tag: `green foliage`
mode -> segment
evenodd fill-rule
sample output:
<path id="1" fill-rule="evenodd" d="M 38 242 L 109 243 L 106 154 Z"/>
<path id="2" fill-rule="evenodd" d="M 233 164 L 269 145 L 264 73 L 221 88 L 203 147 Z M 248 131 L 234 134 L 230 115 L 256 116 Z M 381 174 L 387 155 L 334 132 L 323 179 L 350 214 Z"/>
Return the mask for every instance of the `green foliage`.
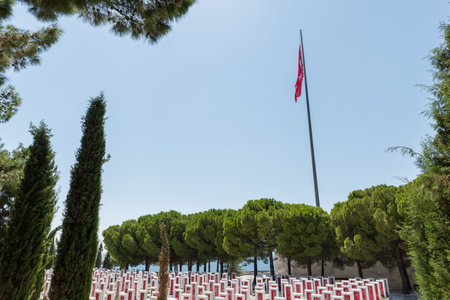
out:
<path id="1" fill-rule="evenodd" d="M 107 24 L 111 25 L 113 32 L 120 36 L 129 35 L 135 39 L 142 38 L 154 43 L 171 30 L 171 24 L 183 16 L 196 0 L 131 0 L 127 1 L 111 0 L 22 0 L 20 2 L 28 6 L 30 12 L 39 20 L 44 22 L 57 21 L 60 16 L 67 15 L 77 15 L 87 22 L 94 26 L 99 26 Z M 5 20 L 12 15 L 15 0 L 1 0 L 0 6 L 0 123 L 7 122 L 17 111 L 21 103 L 21 99 L 12 85 L 5 86 L 6 81 L 5 72 L 11 68 L 17 71 L 29 65 L 39 64 L 39 54 L 46 50 L 57 41 L 62 32 L 55 24 L 35 32 L 20 29 L 12 25 L 4 25 Z"/>
<path id="2" fill-rule="evenodd" d="M 97 255 L 95 265 L 96 268 L 101 268 L 102 266 L 102 250 L 103 252 L 102 242 L 101 244 L 100 242 L 99 247 L 97 251 Z"/>
<path id="3" fill-rule="evenodd" d="M 144 38 L 152 42 L 155 42 L 171 30 L 170 24 L 184 15 L 196 0 L 140 0 L 120 1 L 116 0 L 112 1 L 100 0 L 64 0 L 60 1 L 52 0 L 43 1 L 35 0 L 21 0 L 29 7 L 29 11 L 38 19 L 42 21 L 56 21 L 61 15 L 77 15 L 94 26 L 96 26 L 108 24 L 112 26 L 112 31 L 119 35 L 131 35 L 132 38 Z"/>
<path id="4" fill-rule="evenodd" d="M 398 192 L 398 188 L 394 186 L 378 185 L 365 190 L 365 192 L 372 202 L 373 203 L 374 211 L 373 215 L 376 229 L 378 234 L 376 238 L 378 242 L 386 247 L 393 241 L 401 242 L 398 231 L 403 222 L 402 217 L 399 213 L 396 201 L 396 195 Z"/>
<path id="5" fill-rule="evenodd" d="M 46 50 L 57 41 L 62 31 L 54 25 L 47 27 L 35 32 L 23 30 L 10 25 L 5 26 L 1 24 L 1 18 L 2 10 L 0 4 L 0 49 L 3 49 L 0 52 L 0 123 L 7 122 L 16 112 L 21 103 L 21 99 L 12 85 L 5 86 L 6 81 L 5 72 L 12 68 L 15 72 L 24 68 L 28 65 L 35 65 L 40 63 L 39 54 Z"/>
<path id="6" fill-rule="evenodd" d="M 103 231 L 103 241 L 105 245 L 105 248 L 108 252 L 117 262 L 121 268 L 123 268 L 128 265 L 135 265 L 139 264 L 143 261 L 143 257 L 136 256 L 129 252 L 124 246 L 123 240 L 126 232 L 122 230 L 120 225 L 115 225 L 110 227 Z"/>
<path id="7" fill-rule="evenodd" d="M 98 3 L 89 4 L 80 11 L 80 16 L 91 24 L 95 26 L 111 23 L 113 32 L 121 36 L 130 34 L 133 39 L 143 38 L 153 43 L 155 43 L 163 36 L 171 30 L 170 23 L 177 20 L 186 13 L 195 0 L 168 0 L 164 1 L 154 0 L 132 0 L 127 2 L 117 1 L 94 1 Z"/>
<path id="8" fill-rule="evenodd" d="M 91 99 L 89 107 L 83 121 L 81 145 L 76 154 L 76 162 L 71 171 L 71 182 L 65 205 L 62 234 L 58 246 L 50 293 L 50 299 L 54 300 L 67 299 L 88 299 L 91 286 L 92 272 L 95 263 L 98 243 L 97 236 L 101 195 L 101 180 L 102 166 L 105 160 L 105 143 L 104 126 L 106 105 L 102 94 L 98 97 Z"/>
<path id="9" fill-rule="evenodd" d="M 218 257 L 218 253 L 215 242 L 218 237 L 218 233 L 222 231 L 222 224 L 216 219 L 222 220 L 219 214 L 222 212 L 218 210 L 210 210 L 203 212 L 197 213 L 189 216 L 189 221 L 186 227 L 184 236 L 187 244 L 197 250 L 198 256 L 203 260 L 213 259 Z"/>
<path id="10" fill-rule="evenodd" d="M 272 252 L 274 251 L 277 245 L 276 236 L 277 238 L 276 213 L 278 210 L 283 209 L 283 204 L 273 199 L 264 198 L 257 200 L 250 200 L 239 210 L 232 214 L 225 216 L 223 226 L 223 247 L 231 256 L 245 258 L 250 256 L 257 257 L 268 257 L 271 261 L 270 266 L 272 275 L 274 275 L 273 260 Z"/>
<path id="11" fill-rule="evenodd" d="M 26 161 L 29 156 L 29 149 L 24 147 L 21 145 L 11 152 L 3 148 L 3 144 L 0 143 L 0 249 L 2 249 L 3 240 L 6 234 L 7 223 L 8 223 L 10 216 L 10 211 L 14 198 L 18 193 L 21 181 L 23 177 L 23 173 Z"/>
<path id="12" fill-rule="evenodd" d="M 241 258 L 231 258 L 227 260 L 226 266 L 226 270 L 228 274 L 236 273 L 238 275 L 242 274 L 243 270 L 241 264 L 243 261 L 243 259 Z"/>
<path id="13" fill-rule="evenodd" d="M 49 234 L 46 240 L 47 247 L 46 262 L 43 269 L 48 269 L 53 268 L 56 255 L 55 238 L 56 233 L 62 229 L 62 226 L 58 226 Z"/>
<path id="14" fill-rule="evenodd" d="M 40 126 L 31 129 L 34 139 L 33 143 L 29 148 L 29 158 L 26 163 L 23 176 L 17 196 L 12 207 L 10 220 L 6 234 L 7 243 L 3 245 L 0 261 L 0 299 L 29 299 L 33 293 L 33 288 L 42 267 L 45 263 L 43 259 L 47 245 L 45 241 L 49 232 L 55 209 L 56 199 L 55 187 L 57 179 L 54 155 L 50 143 L 50 131 L 42 121 Z"/>
<path id="15" fill-rule="evenodd" d="M 121 241 L 121 245 L 130 257 L 140 258 L 141 261 L 147 256 L 145 250 L 141 248 L 137 237 L 138 223 L 136 220 L 128 220 L 124 222 L 120 225 Z"/>
<path id="16" fill-rule="evenodd" d="M 428 104 L 428 110 L 423 113 L 432 120 L 431 126 L 435 131 L 435 137 L 427 136 L 422 143 L 422 152 L 418 153 L 407 147 L 392 147 L 387 150 L 390 151 L 400 150 L 402 154 L 411 156 L 416 158 L 416 165 L 425 173 L 439 174 L 442 175 L 450 174 L 450 58 L 450 24 L 442 24 L 441 28 L 444 34 L 444 43 L 432 51 L 431 62 L 434 69 L 434 84 L 426 89 L 433 95 Z"/>
<path id="17" fill-rule="evenodd" d="M 441 28 L 444 34 L 444 43 L 439 47 L 433 50 L 433 54 L 431 58 L 431 63 L 434 69 L 434 84 L 429 89 L 433 97 L 429 103 L 429 108 L 426 115 L 432 119 L 432 126 L 436 133 L 433 138 L 429 137 L 423 144 L 423 158 L 418 161 L 425 173 L 430 173 L 444 175 L 450 174 L 450 24 L 443 24 Z"/>
<path id="18" fill-rule="evenodd" d="M 172 260 L 171 262 L 188 263 L 188 266 L 192 266 L 192 262 L 198 259 L 198 255 L 196 249 L 188 245 L 186 241 L 185 236 L 186 228 L 190 222 L 191 216 L 193 215 L 181 215 L 181 216 L 172 220 L 170 233 L 168 238 L 171 250 L 173 250 L 176 256 Z"/>
<path id="19" fill-rule="evenodd" d="M 328 250 L 336 249 L 336 244 L 334 238 L 333 229 L 329 221 L 329 216 L 323 209 L 303 204 L 291 204 L 285 205 L 285 209 L 279 211 L 277 218 L 280 229 L 277 238 L 278 245 L 277 250 L 280 254 L 288 258 L 295 259 L 298 263 L 307 264 L 309 273 L 311 272 L 311 260 L 318 259 L 328 254 Z"/>
<path id="20" fill-rule="evenodd" d="M 216 224 L 217 230 L 216 236 L 213 241 L 216 250 L 217 258 L 224 262 L 228 262 L 232 265 L 238 264 L 236 262 L 242 262 L 242 257 L 230 255 L 223 247 L 224 235 L 224 222 L 225 218 L 234 216 L 236 210 L 226 209 L 224 210 L 209 210 L 215 215 L 214 220 Z"/>
<path id="21" fill-rule="evenodd" d="M 432 119 L 432 126 L 435 131 L 434 137 L 428 136 L 422 143 L 422 153 L 414 153 L 416 164 L 425 172 L 411 183 L 405 186 L 397 196 L 397 205 L 399 213 L 405 221 L 405 225 L 401 230 L 401 237 L 405 240 L 416 274 L 416 280 L 419 286 L 422 299 L 450 299 L 448 288 L 448 283 L 450 279 L 449 250 L 449 242 L 450 238 L 449 227 L 450 198 L 449 193 L 450 155 L 450 24 L 443 24 L 441 28 L 444 34 L 444 43 L 435 49 L 431 58 L 431 63 L 434 69 L 434 84 L 427 89 L 433 96 L 430 100 L 428 109 L 424 114 Z"/>
<path id="22" fill-rule="evenodd" d="M 362 277 L 361 263 L 367 266 L 373 265 L 376 261 L 376 255 L 381 250 L 376 240 L 377 234 L 373 217 L 373 204 L 362 189 L 351 192 L 346 202 L 340 202 L 336 203 L 331 211 L 331 221 L 335 229 L 337 242 L 341 252 L 348 257 L 358 263 L 360 276 Z"/>
<path id="23" fill-rule="evenodd" d="M 56 233 L 61 229 L 61 226 L 58 226 L 50 232 L 45 241 L 45 252 L 43 256 L 42 263 L 39 270 L 35 283 L 33 287 L 32 295 L 29 300 L 40 300 L 41 293 L 44 287 L 45 279 L 45 273 L 46 269 L 52 268 L 54 260 L 55 254 L 55 244 L 54 242 Z"/>
<path id="24" fill-rule="evenodd" d="M 376 260 L 381 262 L 386 268 L 393 269 L 396 265 L 402 280 L 402 289 L 404 294 L 408 294 L 411 289 L 406 268 L 409 262 L 406 258 L 405 247 L 403 240 L 399 237 L 399 229 L 403 226 L 404 218 L 400 211 L 396 197 L 400 189 L 394 186 L 381 185 L 377 185 L 358 192 L 359 196 L 363 198 L 367 209 L 372 211 L 368 212 L 372 217 L 373 224 L 375 231 L 374 239 L 378 247 L 374 252 Z"/>
<path id="25" fill-rule="evenodd" d="M 113 267 L 111 256 L 109 252 L 106 252 L 106 253 L 103 263 L 103 268 L 108 269 L 112 269 Z"/>
<path id="26" fill-rule="evenodd" d="M 138 221 L 139 226 L 136 233 L 136 237 L 140 247 L 144 250 L 146 255 L 150 261 L 154 262 L 158 261 L 160 251 L 162 244 L 160 233 L 159 224 L 163 224 L 165 226 L 170 246 L 170 241 L 172 238 L 172 230 L 173 224 L 177 219 L 182 217 L 181 213 L 174 211 L 170 211 L 168 212 L 161 212 L 157 214 L 153 215 L 147 215 L 139 218 Z M 170 261 L 177 261 L 178 259 L 176 256 L 175 251 L 171 248 L 170 255 Z M 180 223 L 176 223 L 180 225 Z"/>
<path id="27" fill-rule="evenodd" d="M 450 279 L 450 189 L 450 176 L 434 175 L 425 174 L 420 176 L 413 182 L 407 185 L 398 196 L 399 200 L 407 201 L 405 226 L 401 229 L 401 236 L 407 243 L 409 254 L 416 272 L 416 282 L 418 283 L 421 296 L 421 299 L 429 300 L 434 299 L 450 299 L 450 292 L 448 288 L 448 283 Z"/>

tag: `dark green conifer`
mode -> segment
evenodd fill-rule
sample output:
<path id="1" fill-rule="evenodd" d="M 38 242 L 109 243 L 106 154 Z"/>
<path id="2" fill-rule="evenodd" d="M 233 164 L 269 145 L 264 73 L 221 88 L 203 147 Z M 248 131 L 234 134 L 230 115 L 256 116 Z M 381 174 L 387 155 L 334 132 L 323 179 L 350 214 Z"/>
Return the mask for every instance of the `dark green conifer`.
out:
<path id="1" fill-rule="evenodd" d="M 111 256 L 108 251 L 107 253 L 106 251 L 106 253 L 103 263 L 103 268 L 108 269 L 112 269 L 112 265 Z"/>
<path id="2" fill-rule="evenodd" d="M 100 243 L 97 253 L 97 259 L 96 257 L 95 267 L 97 268 L 101 268 L 102 264 L 102 253 L 103 249 L 102 247 L 102 243 Z"/>
<path id="3" fill-rule="evenodd" d="M 450 259 L 449 250 L 450 222 L 450 94 L 450 24 L 442 24 L 444 43 L 432 51 L 431 62 L 433 67 L 434 83 L 429 89 L 433 97 L 429 101 L 429 109 L 425 113 L 432 121 L 431 125 L 435 132 L 434 136 L 428 136 L 422 143 L 422 152 L 418 153 L 407 147 L 393 147 L 388 150 L 401 150 L 403 154 L 408 154 L 416 158 L 416 163 L 424 172 L 411 183 L 407 184 L 397 197 L 397 201 L 406 221 L 401 230 L 400 235 L 407 245 L 407 249 L 413 265 L 419 289 L 420 299 L 428 300 L 441 299 L 450 299 L 450 289 L 448 288 L 450 279 Z"/>
<path id="4" fill-rule="evenodd" d="M 33 288 L 31 295 L 27 300 L 40 300 L 41 293 L 44 287 L 45 281 L 45 270 L 51 268 L 53 264 L 55 253 L 55 245 L 54 245 L 56 233 L 62 228 L 59 226 L 52 230 L 47 237 L 45 241 L 45 252 L 43 256 L 42 263 Z"/>
<path id="5" fill-rule="evenodd" d="M 56 255 L 55 239 L 52 239 L 50 242 L 50 244 L 48 250 L 48 255 L 47 264 L 46 264 L 44 269 L 48 269 L 53 268 L 54 260 L 54 259 Z"/>
<path id="6" fill-rule="evenodd" d="M 1 251 L 4 239 L 6 236 L 6 231 L 7 225 L 10 219 L 10 210 L 14 201 L 14 199 L 17 195 L 20 187 L 26 162 L 29 156 L 29 149 L 20 145 L 15 150 L 11 151 L 4 149 L 0 138 L 0 257 L 1 255 Z"/>
<path id="7" fill-rule="evenodd" d="M 66 199 L 62 232 L 58 245 L 50 293 L 50 299 L 55 300 L 68 299 L 72 300 L 79 299 L 89 299 L 90 286 L 92 278 L 92 271 L 96 258 L 98 241 L 97 235 L 99 220 L 99 210 L 101 195 L 101 180 L 102 166 L 105 160 L 105 142 L 104 131 L 105 111 L 106 107 L 103 95 L 92 99 L 83 121 L 81 145 L 76 154 L 76 162 L 71 171 L 71 179 L 69 191 Z"/>
<path id="8" fill-rule="evenodd" d="M 43 263 L 43 257 L 46 251 L 46 238 L 49 233 L 52 220 L 55 212 L 56 194 L 54 189 L 57 179 L 54 157 L 50 142 L 50 131 L 42 121 L 40 126 L 31 129 L 34 139 L 33 144 L 29 147 L 30 155 L 25 165 L 24 176 L 21 182 L 19 191 L 11 210 L 11 217 L 9 222 L 5 241 L 0 260 L 0 300 L 18 300 L 29 299 L 33 291 L 34 285 Z"/>

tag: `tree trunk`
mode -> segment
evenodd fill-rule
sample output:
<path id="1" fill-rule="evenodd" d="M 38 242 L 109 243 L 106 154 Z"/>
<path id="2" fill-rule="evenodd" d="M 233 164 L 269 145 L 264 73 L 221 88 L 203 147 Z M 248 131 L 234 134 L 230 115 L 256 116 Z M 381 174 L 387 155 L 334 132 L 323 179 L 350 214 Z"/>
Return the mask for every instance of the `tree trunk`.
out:
<path id="1" fill-rule="evenodd" d="M 188 272 L 192 272 L 192 259 L 189 259 L 188 264 Z"/>
<path id="2" fill-rule="evenodd" d="M 402 293 L 405 294 L 409 294 L 411 287 L 409 283 L 409 280 L 406 268 L 403 260 L 402 253 L 400 248 L 397 243 L 397 245 L 395 245 L 395 254 L 397 262 L 398 269 L 401 277 L 402 283 Z"/>
<path id="3" fill-rule="evenodd" d="M 307 259 L 307 263 L 308 275 L 311 276 L 312 276 L 312 261 L 310 256 L 308 256 Z"/>
<path id="4" fill-rule="evenodd" d="M 127 272 L 129 269 L 129 264 L 126 264 L 125 269 Z"/>
<path id="5" fill-rule="evenodd" d="M 173 263 L 174 259 L 172 258 L 176 255 L 175 254 L 173 249 L 169 249 L 169 269 L 171 273 L 173 270 L 173 265 L 174 265 Z"/>
<path id="6" fill-rule="evenodd" d="M 224 272 L 224 263 L 222 259 L 220 262 L 220 273 L 223 274 Z"/>
<path id="7" fill-rule="evenodd" d="M 272 280 L 276 280 L 275 279 L 274 264 L 273 253 L 271 250 L 269 253 L 270 270 L 270 271 L 272 279 Z"/>
<path id="8" fill-rule="evenodd" d="M 212 261 L 208 260 L 208 272 L 211 273 L 211 262 Z"/>
<path id="9" fill-rule="evenodd" d="M 358 273 L 360 278 L 363 278 L 363 274 L 362 263 L 359 261 L 357 261 Z"/>
<path id="10" fill-rule="evenodd" d="M 287 262 L 288 274 L 290 276 L 292 275 L 291 268 L 291 259 L 289 258 L 287 258 Z"/>
<path id="11" fill-rule="evenodd" d="M 219 273 L 219 269 L 220 261 L 221 260 L 217 259 L 216 272 Z"/>
<path id="12" fill-rule="evenodd" d="M 258 273 L 257 262 L 257 255 L 255 255 L 254 258 L 254 274 L 253 285 L 256 286 L 256 278 Z"/>
<path id="13" fill-rule="evenodd" d="M 324 276 L 325 260 L 324 258 L 321 258 L 321 276 Z"/>
<path id="14" fill-rule="evenodd" d="M 180 259 L 179 266 L 181 274 L 182 272 L 182 267 L 183 265 Z"/>
<path id="15" fill-rule="evenodd" d="M 196 269 L 197 273 L 200 273 L 200 260 L 197 260 L 196 268 L 197 270 Z"/>
<path id="16" fill-rule="evenodd" d="M 149 271 L 150 267 L 150 263 L 148 259 L 149 258 L 145 258 L 145 271 Z"/>

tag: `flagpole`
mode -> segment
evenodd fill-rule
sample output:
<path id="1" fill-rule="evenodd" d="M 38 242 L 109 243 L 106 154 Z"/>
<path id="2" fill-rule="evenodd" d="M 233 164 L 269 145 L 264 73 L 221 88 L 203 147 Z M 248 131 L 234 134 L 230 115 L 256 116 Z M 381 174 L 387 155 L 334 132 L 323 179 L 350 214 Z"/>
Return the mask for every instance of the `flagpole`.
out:
<path id="1" fill-rule="evenodd" d="M 306 101 L 308 120 L 309 129 L 310 145 L 312 161 L 312 166 L 314 183 L 315 191 L 315 196 L 316 206 L 320 208 L 320 202 L 319 197 L 318 186 L 316 169 L 313 139 L 311 121 L 310 113 L 309 100 L 306 69 L 305 60 L 305 54 L 303 46 L 302 30 L 300 30 L 301 46 L 302 51 L 303 73 L 304 71 L 305 87 Z"/>

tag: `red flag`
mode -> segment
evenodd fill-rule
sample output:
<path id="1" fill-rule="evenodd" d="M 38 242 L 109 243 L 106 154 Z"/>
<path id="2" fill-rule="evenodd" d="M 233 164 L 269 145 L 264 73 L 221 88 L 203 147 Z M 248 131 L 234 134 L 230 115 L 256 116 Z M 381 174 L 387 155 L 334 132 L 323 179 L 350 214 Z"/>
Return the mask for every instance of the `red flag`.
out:
<path id="1" fill-rule="evenodd" d="M 295 86 L 295 102 L 297 102 L 297 98 L 301 96 L 302 84 L 304 76 L 304 72 L 302 56 L 301 49 L 301 44 L 299 47 L 299 52 L 298 69 L 298 73 L 297 80 Z"/>

